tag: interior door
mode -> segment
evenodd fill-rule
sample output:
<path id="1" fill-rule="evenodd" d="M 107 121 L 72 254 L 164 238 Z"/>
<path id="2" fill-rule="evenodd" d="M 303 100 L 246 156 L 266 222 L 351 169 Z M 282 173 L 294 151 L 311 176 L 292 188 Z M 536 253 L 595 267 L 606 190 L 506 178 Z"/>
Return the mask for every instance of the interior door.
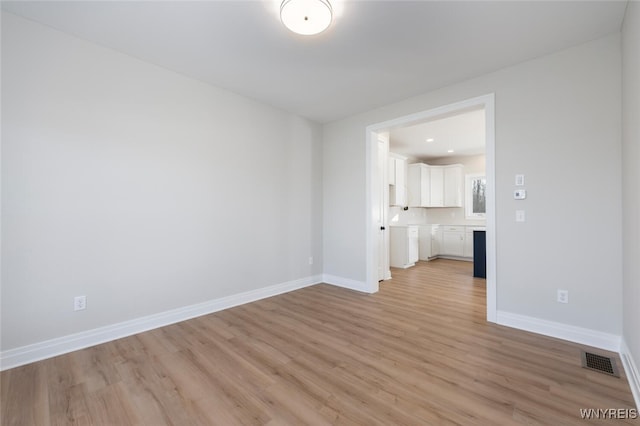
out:
<path id="1" fill-rule="evenodd" d="M 388 143 L 385 138 L 378 135 L 378 171 L 379 181 L 376 186 L 379 191 L 376 202 L 377 218 L 377 240 L 378 262 L 378 281 L 383 281 L 386 277 L 386 272 L 389 268 L 389 243 L 388 239 L 389 235 L 386 222 L 388 199 L 389 199 L 388 184 Z"/>

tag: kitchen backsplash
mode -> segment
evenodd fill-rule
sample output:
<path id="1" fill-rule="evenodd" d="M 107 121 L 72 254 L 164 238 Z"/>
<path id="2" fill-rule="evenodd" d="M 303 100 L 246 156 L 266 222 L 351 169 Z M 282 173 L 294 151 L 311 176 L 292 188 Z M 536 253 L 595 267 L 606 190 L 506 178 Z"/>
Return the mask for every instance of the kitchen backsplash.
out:
<path id="1" fill-rule="evenodd" d="M 485 226 L 485 220 L 467 220 L 465 217 L 465 208 L 410 208 L 404 211 L 402 207 L 393 206 L 389 208 L 389 225 L 431 224 L 470 225 Z"/>
<path id="2" fill-rule="evenodd" d="M 409 208 L 405 211 L 402 207 L 393 206 L 389 208 L 389 224 L 392 225 L 424 224 L 427 224 L 427 216 L 425 208 Z"/>
<path id="3" fill-rule="evenodd" d="M 478 220 L 477 219 L 471 220 L 466 219 L 465 208 L 432 208 L 427 210 L 428 219 L 428 223 L 456 225 L 471 225 L 484 226 L 486 221 L 484 219 Z"/>

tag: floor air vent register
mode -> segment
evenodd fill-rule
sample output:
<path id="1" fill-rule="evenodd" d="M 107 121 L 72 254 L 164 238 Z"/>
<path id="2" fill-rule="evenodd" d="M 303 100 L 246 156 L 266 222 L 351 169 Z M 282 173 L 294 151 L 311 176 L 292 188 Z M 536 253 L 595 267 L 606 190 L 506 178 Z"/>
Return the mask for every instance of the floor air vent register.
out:
<path id="1" fill-rule="evenodd" d="M 583 351 L 581 353 L 582 363 L 582 367 L 596 371 L 616 377 L 620 377 L 616 364 L 614 359 L 600 355 L 599 355 Z"/>

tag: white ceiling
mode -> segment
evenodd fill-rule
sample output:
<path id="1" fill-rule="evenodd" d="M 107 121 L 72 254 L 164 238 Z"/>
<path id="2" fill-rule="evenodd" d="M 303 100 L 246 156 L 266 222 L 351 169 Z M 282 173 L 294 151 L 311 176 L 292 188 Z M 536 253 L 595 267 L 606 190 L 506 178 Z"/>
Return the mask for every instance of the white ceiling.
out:
<path id="1" fill-rule="evenodd" d="M 485 150 L 485 109 L 475 109 L 424 123 L 392 130 L 389 134 L 391 152 L 422 160 L 435 158 L 465 156 L 483 154 Z M 434 139 L 428 143 L 427 139 Z M 453 153 L 447 152 L 453 149 Z"/>
<path id="2" fill-rule="evenodd" d="M 278 18 L 280 0 L 238 1 L 86 1 L 2 2 L 3 9 L 158 65 L 323 123 L 382 106 L 431 90 L 619 31 L 625 11 L 626 1 L 365 1 L 331 0 L 336 16 L 331 28 L 317 36 L 297 36 L 285 29 Z"/>

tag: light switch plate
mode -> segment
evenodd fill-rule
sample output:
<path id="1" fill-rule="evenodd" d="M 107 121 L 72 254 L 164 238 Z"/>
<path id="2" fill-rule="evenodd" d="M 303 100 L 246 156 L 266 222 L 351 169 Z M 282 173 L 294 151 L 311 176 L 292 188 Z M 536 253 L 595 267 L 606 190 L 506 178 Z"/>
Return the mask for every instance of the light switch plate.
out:
<path id="1" fill-rule="evenodd" d="M 518 189 L 514 191 L 514 199 L 519 200 L 527 199 L 526 198 L 526 190 L 524 189 Z"/>
<path id="2" fill-rule="evenodd" d="M 525 182 L 525 178 L 524 174 L 519 174 L 515 175 L 515 185 L 518 186 L 524 186 Z"/>
<path id="3" fill-rule="evenodd" d="M 516 210 L 516 222 L 525 222 L 525 211 L 523 210 Z"/>
<path id="4" fill-rule="evenodd" d="M 566 304 L 569 303 L 569 294 L 568 290 L 558 289 L 557 292 L 557 302 Z"/>

